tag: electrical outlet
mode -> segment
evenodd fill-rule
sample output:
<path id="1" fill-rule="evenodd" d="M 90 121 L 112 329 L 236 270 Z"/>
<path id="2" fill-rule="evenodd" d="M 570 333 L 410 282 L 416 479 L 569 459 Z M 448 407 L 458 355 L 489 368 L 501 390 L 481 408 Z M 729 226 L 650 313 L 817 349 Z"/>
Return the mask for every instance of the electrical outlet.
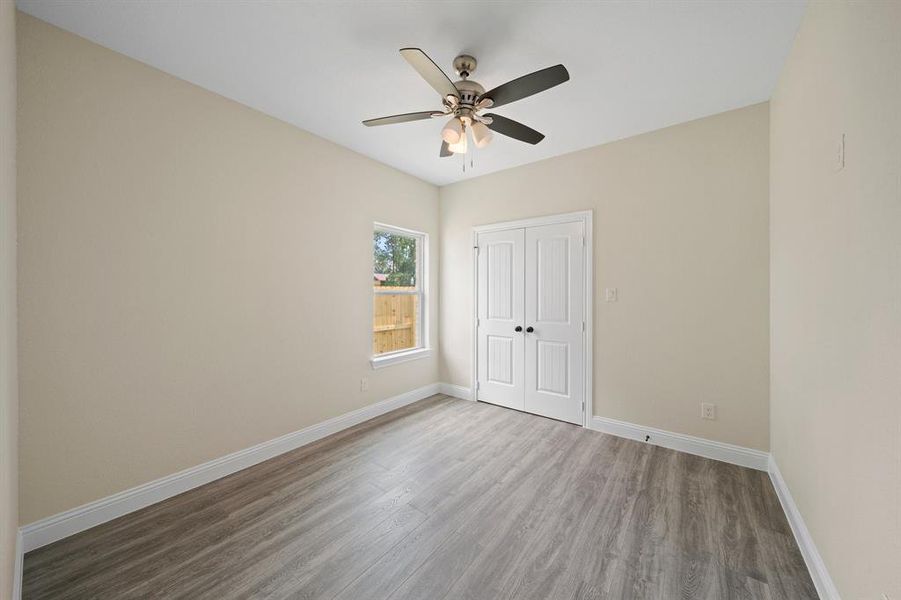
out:
<path id="1" fill-rule="evenodd" d="M 606 302 L 616 302 L 618 299 L 618 293 L 617 288 L 606 288 Z"/>
<path id="2" fill-rule="evenodd" d="M 368 378 L 363 377 L 365 378 L 361 378 L 360 383 L 360 391 L 363 392 L 367 391 L 369 388 L 369 383 Z"/>
<path id="3" fill-rule="evenodd" d="M 716 405 L 711 403 L 701 403 L 701 419 L 714 420 L 716 419 Z"/>

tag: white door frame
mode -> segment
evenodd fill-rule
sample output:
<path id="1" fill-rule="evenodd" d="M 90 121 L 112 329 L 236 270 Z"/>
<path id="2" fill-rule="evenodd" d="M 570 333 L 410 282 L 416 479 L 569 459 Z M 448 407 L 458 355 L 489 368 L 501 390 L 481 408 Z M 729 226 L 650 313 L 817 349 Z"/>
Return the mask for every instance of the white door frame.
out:
<path id="1" fill-rule="evenodd" d="M 583 427 L 589 427 L 593 413 L 593 391 L 592 384 L 593 362 L 593 262 L 593 211 L 580 211 L 476 226 L 472 228 L 473 252 L 472 346 L 471 361 L 472 368 L 471 385 L 471 399 L 478 402 L 478 237 L 480 233 L 555 224 L 578 222 L 583 223 L 584 299 L 584 313 L 585 331 L 583 336 L 584 376 L 584 396 Z"/>

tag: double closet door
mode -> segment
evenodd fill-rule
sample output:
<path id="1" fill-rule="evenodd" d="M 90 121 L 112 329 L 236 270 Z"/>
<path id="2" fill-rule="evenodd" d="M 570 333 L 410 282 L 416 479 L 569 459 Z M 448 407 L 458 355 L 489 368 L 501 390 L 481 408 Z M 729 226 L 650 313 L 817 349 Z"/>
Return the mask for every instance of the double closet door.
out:
<path id="1" fill-rule="evenodd" d="M 574 222 L 478 233 L 477 326 L 477 400 L 573 423 L 583 425 L 584 377 L 584 239 L 582 222 Z"/>

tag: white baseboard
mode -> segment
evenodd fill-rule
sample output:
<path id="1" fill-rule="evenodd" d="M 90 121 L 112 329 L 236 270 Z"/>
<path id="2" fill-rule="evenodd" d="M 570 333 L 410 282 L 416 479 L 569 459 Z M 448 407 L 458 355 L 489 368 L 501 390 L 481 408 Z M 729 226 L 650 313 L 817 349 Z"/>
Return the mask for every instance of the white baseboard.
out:
<path id="1" fill-rule="evenodd" d="M 768 472 L 797 543 L 799 547 L 818 594 L 821 600 L 841 600 L 838 591 L 828 572 L 824 562 L 794 501 L 788 487 L 779 470 L 774 458 L 770 455 Z"/>
<path id="2" fill-rule="evenodd" d="M 402 394 L 306 428 L 150 482 L 21 527 L 25 553 L 77 533 L 226 476 L 274 457 L 440 392 L 441 384 L 434 383 Z"/>
<path id="3" fill-rule="evenodd" d="M 767 471 L 769 453 L 725 443 L 705 439 L 597 416 L 593 416 L 589 424 L 590 429 L 614 435 L 700 456 L 762 471 Z"/>
<path id="4" fill-rule="evenodd" d="M 13 577 L 13 581 L 12 600 L 21 600 L 24 560 L 24 552 L 23 535 L 21 529 L 16 534 L 15 561 Z"/>
<path id="5" fill-rule="evenodd" d="M 470 388 L 448 383 L 440 383 L 440 393 L 457 398 L 467 400 L 471 400 L 472 398 Z"/>
<path id="6" fill-rule="evenodd" d="M 35 549 L 208 483 L 438 393 L 466 400 L 471 400 L 470 388 L 447 383 L 434 383 L 306 428 L 84 505 L 21 527 L 17 534 L 13 600 L 21 599 L 24 554 Z M 765 452 L 602 417 L 593 416 L 589 424 L 589 429 L 644 442 L 649 435 L 648 443 L 738 465 L 768 472 L 820 597 L 824 600 L 841 600 L 811 537 L 773 458 Z"/>

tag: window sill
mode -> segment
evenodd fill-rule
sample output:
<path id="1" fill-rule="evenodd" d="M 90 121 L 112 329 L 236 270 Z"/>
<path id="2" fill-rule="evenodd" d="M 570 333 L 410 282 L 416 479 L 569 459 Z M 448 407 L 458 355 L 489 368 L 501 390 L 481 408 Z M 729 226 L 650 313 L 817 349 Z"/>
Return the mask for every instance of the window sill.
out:
<path id="1" fill-rule="evenodd" d="M 420 348 L 412 350 L 406 351 L 375 357 L 370 360 L 373 369 L 378 369 L 396 364 L 429 357 L 431 353 L 429 348 Z"/>

